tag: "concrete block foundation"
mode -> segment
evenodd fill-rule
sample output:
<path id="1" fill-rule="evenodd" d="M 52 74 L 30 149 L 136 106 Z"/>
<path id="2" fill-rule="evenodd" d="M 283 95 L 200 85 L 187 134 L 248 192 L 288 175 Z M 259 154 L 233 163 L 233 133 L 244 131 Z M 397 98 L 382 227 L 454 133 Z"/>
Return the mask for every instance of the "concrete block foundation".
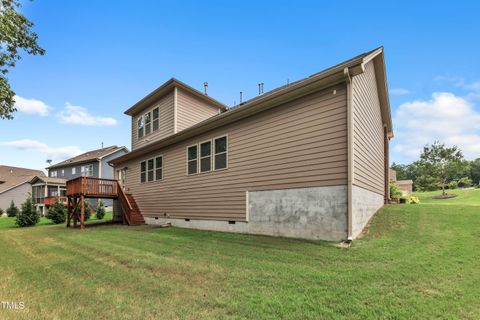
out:
<path id="1" fill-rule="evenodd" d="M 197 229 L 217 231 L 245 233 L 309 239 L 339 241 L 347 238 L 347 186 L 333 186 L 331 187 L 319 187 L 247 192 L 246 197 L 247 205 L 246 222 L 237 222 L 233 225 L 227 221 L 209 220 L 194 220 L 176 219 L 161 217 L 156 218 L 144 217 L 147 224 L 159 225 L 170 222 L 173 226 Z"/>
<path id="2" fill-rule="evenodd" d="M 373 216 L 384 204 L 384 196 L 379 194 L 359 187 L 354 185 L 352 189 L 352 232 L 353 238 L 358 237 Z"/>

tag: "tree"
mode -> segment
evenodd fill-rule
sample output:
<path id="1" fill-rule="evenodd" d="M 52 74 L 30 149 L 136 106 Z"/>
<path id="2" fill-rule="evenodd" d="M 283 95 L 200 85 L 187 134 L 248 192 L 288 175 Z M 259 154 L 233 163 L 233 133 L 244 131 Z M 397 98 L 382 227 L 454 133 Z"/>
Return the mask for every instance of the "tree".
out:
<path id="1" fill-rule="evenodd" d="M 57 200 L 49 209 L 46 217 L 56 224 L 60 224 L 65 222 L 66 220 L 66 209 L 62 202 L 58 201 L 58 198 Z"/>
<path id="2" fill-rule="evenodd" d="M 104 218 L 105 214 L 105 209 L 104 204 L 102 200 L 100 200 L 97 206 L 96 214 L 96 218 L 99 220 L 102 220 Z"/>
<path id="3" fill-rule="evenodd" d="M 25 227 L 32 226 L 36 225 L 39 221 L 40 219 L 40 215 L 37 211 L 35 207 L 35 204 L 30 195 L 22 205 L 22 209 L 16 217 L 16 225 L 20 227 Z"/>
<path id="4" fill-rule="evenodd" d="M 462 178 L 458 180 L 458 187 L 463 188 L 467 188 L 472 186 L 472 180 L 468 177 L 462 177 Z"/>
<path id="5" fill-rule="evenodd" d="M 473 161 L 470 162 L 470 174 L 469 174 L 474 184 L 476 185 L 480 184 L 480 158 L 478 158 Z"/>
<path id="6" fill-rule="evenodd" d="M 37 43 L 38 35 L 32 31 L 33 23 L 17 11 L 21 5 L 19 0 L 0 0 L 0 119 L 13 119 L 12 113 L 16 111 L 14 106 L 15 102 L 14 98 L 15 92 L 11 89 L 6 76 L 10 68 L 15 67 L 17 61 L 21 59 L 19 50 L 22 50 L 31 55 L 42 55 L 46 52 Z"/>
<path id="7" fill-rule="evenodd" d="M 15 204 L 13 200 L 12 200 L 9 208 L 7 208 L 6 212 L 8 217 L 16 217 L 19 212 L 19 210 L 17 206 L 15 206 Z"/>
<path id="8" fill-rule="evenodd" d="M 457 146 L 449 147 L 445 147 L 445 145 L 435 141 L 431 146 L 425 146 L 418 162 L 423 172 L 424 178 L 429 177 L 431 181 L 441 186 L 442 190 L 442 195 L 445 195 L 445 188 L 447 183 L 464 171 L 466 162 L 464 161 L 462 152 L 458 148 Z"/>

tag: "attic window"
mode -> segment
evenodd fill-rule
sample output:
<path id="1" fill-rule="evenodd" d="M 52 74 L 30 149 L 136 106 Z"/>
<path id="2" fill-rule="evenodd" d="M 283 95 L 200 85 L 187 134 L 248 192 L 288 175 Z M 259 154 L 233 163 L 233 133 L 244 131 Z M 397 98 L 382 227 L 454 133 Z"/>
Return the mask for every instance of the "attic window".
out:
<path id="1" fill-rule="evenodd" d="M 137 122 L 138 128 L 138 139 L 142 138 L 144 135 L 144 125 L 145 125 L 144 121 L 144 117 L 142 116 L 140 116 Z"/>
<path id="2" fill-rule="evenodd" d="M 154 107 L 152 114 L 153 112 L 153 131 L 155 131 L 159 129 L 159 109 L 157 106 L 155 109 Z"/>
<path id="3" fill-rule="evenodd" d="M 144 115 L 145 120 L 145 135 L 149 134 L 151 131 L 151 112 L 149 112 Z"/>

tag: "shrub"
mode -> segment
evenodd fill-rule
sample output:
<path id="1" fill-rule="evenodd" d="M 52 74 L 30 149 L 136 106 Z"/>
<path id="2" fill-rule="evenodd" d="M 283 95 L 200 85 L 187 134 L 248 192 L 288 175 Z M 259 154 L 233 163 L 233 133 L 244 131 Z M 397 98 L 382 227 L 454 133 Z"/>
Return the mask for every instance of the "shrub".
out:
<path id="1" fill-rule="evenodd" d="M 0 208 L 0 217 L 4 214 L 4 210 Z"/>
<path id="2" fill-rule="evenodd" d="M 47 213 L 46 218 L 50 219 L 53 223 L 58 224 L 64 223 L 66 220 L 66 209 L 64 205 L 60 202 L 57 200 L 54 205 L 52 205 L 49 209 Z"/>
<path id="3" fill-rule="evenodd" d="M 35 207 L 35 203 L 31 197 L 30 197 L 22 204 L 22 208 L 16 217 L 16 225 L 20 227 L 25 227 L 32 226 L 36 225 L 39 221 L 40 219 L 40 215 L 37 211 Z"/>
<path id="4" fill-rule="evenodd" d="M 464 188 L 471 187 L 473 183 L 471 179 L 467 177 L 462 177 L 458 182 L 458 187 Z"/>
<path id="5" fill-rule="evenodd" d="M 16 207 L 14 202 L 12 199 L 10 206 L 6 211 L 8 217 L 14 217 L 18 215 L 19 211 L 18 207 Z"/>
<path id="6" fill-rule="evenodd" d="M 98 220 L 102 220 L 104 218 L 105 214 L 105 209 L 104 204 L 102 200 L 100 200 L 98 204 L 96 213 L 96 217 Z"/>
<path id="7" fill-rule="evenodd" d="M 91 215 L 91 211 L 90 206 L 87 205 L 87 203 L 85 203 L 84 212 L 84 219 L 85 221 L 89 220 Z M 78 216 L 79 222 L 81 219 L 81 209 L 80 204 L 77 209 Z"/>
<path id="8" fill-rule="evenodd" d="M 448 185 L 447 185 L 449 189 L 456 189 L 458 186 L 458 182 L 456 181 L 450 181 L 452 182 L 448 183 Z"/>
<path id="9" fill-rule="evenodd" d="M 390 197 L 393 199 L 399 199 L 403 194 L 399 189 L 398 185 L 393 182 L 390 182 L 390 186 L 389 184 L 390 190 Z"/>

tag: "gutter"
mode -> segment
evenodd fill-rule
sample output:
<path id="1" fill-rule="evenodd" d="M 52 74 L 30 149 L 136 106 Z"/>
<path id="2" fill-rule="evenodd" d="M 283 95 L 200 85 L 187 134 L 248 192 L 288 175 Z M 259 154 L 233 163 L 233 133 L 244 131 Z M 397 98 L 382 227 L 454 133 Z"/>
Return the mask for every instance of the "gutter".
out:
<path id="1" fill-rule="evenodd" d="M 353 205 L 352 201 L 353 185 L 354 173 L 353 175 L 354 167 L 354 162 L 353 134 L 353 113 L 352 98 L 353 94 L 352 85 L 352 81 L 350 69 L 347 66 L 344 70 L 345 81 L 347 85 L 347 132 L 348 136 L 347 140 L 348 158 L 348 162 L 347 197 L 347 240 L 352 242 L 353 238 Z"/>

